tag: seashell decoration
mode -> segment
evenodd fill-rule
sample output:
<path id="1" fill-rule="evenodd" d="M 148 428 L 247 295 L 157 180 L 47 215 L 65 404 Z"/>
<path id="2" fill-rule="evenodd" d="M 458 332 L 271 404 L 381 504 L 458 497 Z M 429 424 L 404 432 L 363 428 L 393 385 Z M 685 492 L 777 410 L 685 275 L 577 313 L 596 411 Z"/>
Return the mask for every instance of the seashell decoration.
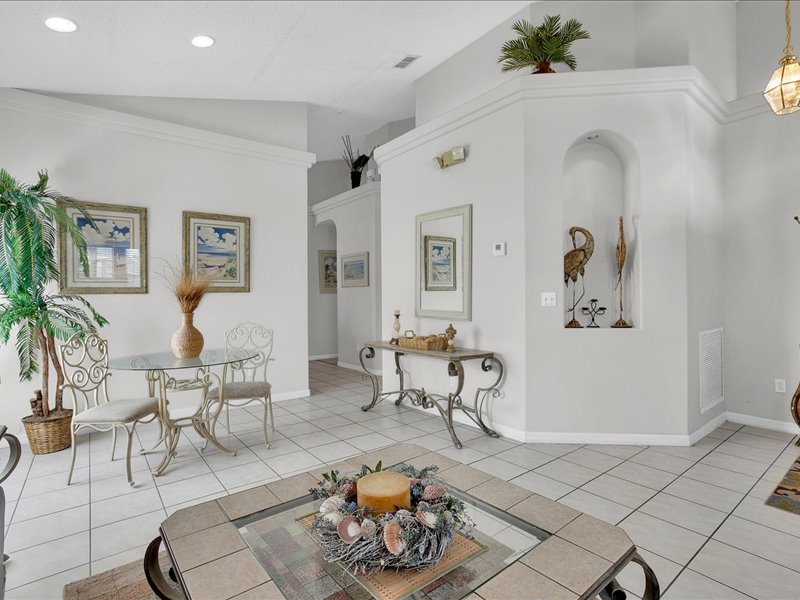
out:
<path id="1" fill-rule="evenodd" d="M 446 487 L 442 485 L 437 484 L 427 485 L 424 490 L 421 499 L 425 501 L 434 501 L 442 497 L 447 491 Z"/>
<path id="2" fill-rule="evenodd" d="M 365 519 L 361 524 L 361 536 L 363 540 L 369 540 L 373 538 L 377 530 L 377 526 L 375 522 L 369 519 Z"/>
<path id="3" fill-rule="evenodd" d="M 435 529 L 439 522 L 439 514 L 427 511 L 419 511 L 416 515 L 417 518 L 422 524 L 430 529 Z"/>
<path id="4" fill-rule="evenodd" d="M 339 522 L 337 526 L 337 531 L 340 539 L 347 544 L 351 544 L 357 540 L 361 535 L 361 526 L 356 518 L 351 516 L 344 516 Z"/>
<path id="5" fill-rule="evenodd" d="M 451 511 L 447 510 L 446 509 L 443 513 L 443 517 L 445 521 L 449 524 L 452 524 L 454 521 L 454 517 Z"/>
<path id="6" fill-rule="evenodd" d="M 338 495 L 334 495 L 327 498 L 321 503 L 319 511 L 322 514 L 326 514 L 332 512 L 337 511 L 345 500 L 342 496 Z"/>
<path id="7" fill-rule="evenodd" d="M 357 488 L 356 484 L 352 483 L 345 483 L 340 486 L 338 490 L 339 494 L 345 498 L 345 499 L 355 497 L 357 494 Z"/>
<path id="8" fill-rule="evenodd" d="M 339 522 L 343 519 L 343 515 L 337 511 L 332 511 L 322 515 L 324 519 L 335 526 L 338 526 Z"/>
<path id="9" fill-rule="evenodd" d="M 383 535 L 384 544 L 387 549 L 392 555 L 397 556 L 401 555 L 405 548 L 405 543 L 402 539 L 402 530 L 398 521 L 394 520 L 388 523 L 384 528 Z"/>
<path id="10" fill-rule="evenodd" d="M 396 517 L 401 518 L 413 516 L 411 512 L 405 509 L 400 509 L 395 513 Z"/>

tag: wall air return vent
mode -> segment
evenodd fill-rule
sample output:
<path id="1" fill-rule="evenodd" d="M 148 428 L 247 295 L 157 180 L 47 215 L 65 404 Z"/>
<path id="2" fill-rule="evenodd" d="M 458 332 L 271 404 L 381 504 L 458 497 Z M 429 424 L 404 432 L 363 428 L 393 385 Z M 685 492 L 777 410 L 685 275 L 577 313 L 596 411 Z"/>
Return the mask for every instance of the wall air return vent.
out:
<path id="1" fill-rule="evenodd" d="M 724 372 L 723 349 L 723 328 L 718 328 L 699 332 L 699 374 L 700 396 L 700 408 L 701 414 L 724 400 Z"/>
<path id="2" fill-rule="evenodd" d="M 409 55 L 404 57 L 401 61 L 394 65 L 394 68 L 400 69 L 404 69 L 420 58 L 419 56 L 415 55 Z"/>

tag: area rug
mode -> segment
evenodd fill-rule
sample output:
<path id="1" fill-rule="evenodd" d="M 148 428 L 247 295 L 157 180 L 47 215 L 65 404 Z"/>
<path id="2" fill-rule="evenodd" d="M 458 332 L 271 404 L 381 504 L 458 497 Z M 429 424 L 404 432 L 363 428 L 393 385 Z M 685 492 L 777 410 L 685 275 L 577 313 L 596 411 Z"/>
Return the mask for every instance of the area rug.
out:
<path id="1" fill-rule="evenodd" d="M 765 504 L 800 515 L 800 457 L 798 457 L 775 490 L 767 500 Z"/>
<path id="2" fill-rule="evenodd" d="M 142 560 L 138 560 L 122 566 L 64 585 L 64 600 L 159 600 L 152 591 L 145 577 Z M 166 552 L 160 552 L 159 561 L 162 569 L 165 573 L 171 565 Z M 183 595 L 175 583 L 174 587 L 177 595 L 183 599 Z"/>

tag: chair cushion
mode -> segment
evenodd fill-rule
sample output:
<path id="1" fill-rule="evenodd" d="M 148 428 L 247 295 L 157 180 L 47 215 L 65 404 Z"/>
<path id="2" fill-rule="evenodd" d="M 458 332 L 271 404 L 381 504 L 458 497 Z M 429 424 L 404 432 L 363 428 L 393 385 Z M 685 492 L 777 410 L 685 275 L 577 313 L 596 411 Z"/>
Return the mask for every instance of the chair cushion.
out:
<path id="1" fill-rule="evenodd" d="M 261 398 L 265 397 L 269 394 L 271 387 L 269 383 L 261 381 L 254 381 L 250 382 L 234 382 L 225 384 L 224 394 L 226 399 L 240 399 Z M 213 388 L 209 393 L 209 398 L 216 401 L 219 397 L 219 388 Z"/>
<path id="2" fill-rule="evenodd" d="M 101 404 L 79 413 L 73 417 L 73 423 L 129 423 L 158 412 L 158 401 L 153 398 L 143 398 L 141 399 L 127 399 L 115 400 Z"/>

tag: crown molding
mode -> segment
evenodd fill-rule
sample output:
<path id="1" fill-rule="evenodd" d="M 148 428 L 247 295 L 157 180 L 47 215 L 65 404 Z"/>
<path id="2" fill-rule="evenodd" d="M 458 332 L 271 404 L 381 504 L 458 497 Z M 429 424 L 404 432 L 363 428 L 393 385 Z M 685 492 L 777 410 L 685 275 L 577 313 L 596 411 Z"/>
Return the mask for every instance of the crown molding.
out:
<path id="1" fill-rule="evenodd" d="M 356 188 L 342 193 L 320 202 L 312 205 L 309 209 L 309 214 L 317 218 L 333 210 L 368 197 L 374 197 L 379 203 L 380 195 L 380 182 L 371 182 Z"/>
<path id="2" fill-rule="evenodd" d="M 683 93 L 721 125 L 728 121 L 728 104 L 695 66 L 678 66 L 607 71 L 558 73 L 544 77 L 518 76 L 459 106 L 419 126 L 415 129 L 377 148 L 375 152 L 375 158 L 379 165 L 430 141 L 519 102 L 541 99 L 550 99 L 601 96 L 622 96 L 671 93 Z"/>
<path id="3" fill-rule="evenodd" d="M 244 156 L 266 161 L 308 168 L 316 162 L 316 157 L 312 153 L 249 140 L 158 120 L 100 108 L 10 88 L 0 88 L 0 110 L 4 110 L 74 123 L 179 144 Z"/>
<path id="4" fill-rule="evenodd" d="M 734 122 L 766 114 L 778 117 L 773 113 L 764 99 L 762 94 L 753 94 L 733 101 L 729 103 L 728 108 L 727 123 Z"/>

